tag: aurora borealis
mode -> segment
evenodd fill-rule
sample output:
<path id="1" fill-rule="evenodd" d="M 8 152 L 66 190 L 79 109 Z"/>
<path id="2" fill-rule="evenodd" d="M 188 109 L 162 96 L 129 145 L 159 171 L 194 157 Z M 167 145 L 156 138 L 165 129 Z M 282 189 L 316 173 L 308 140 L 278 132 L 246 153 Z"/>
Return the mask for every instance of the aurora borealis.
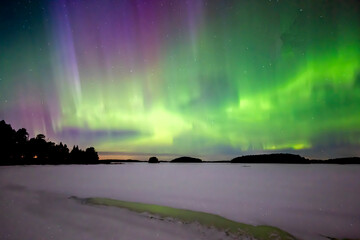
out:
<path id="1" fill-rule="evenodd" d="M 0 117 L 16 128 L 25 127 L 32 136 L 41 132 L 54 141 L 83 146 L 93 145 L 101 155 L 146 156 L 190 155 L 212 160 L 247 154 L 270 152 L 290 152 L 313 158 L 335 157 L 360 155 L 360 5 L 358 1 L 335 1 L 313 0 L 295 1 L 269 0 L 265 1 L 227 0 L 91 0 L 21 1 L 4 0 L 0 4 Z"/>

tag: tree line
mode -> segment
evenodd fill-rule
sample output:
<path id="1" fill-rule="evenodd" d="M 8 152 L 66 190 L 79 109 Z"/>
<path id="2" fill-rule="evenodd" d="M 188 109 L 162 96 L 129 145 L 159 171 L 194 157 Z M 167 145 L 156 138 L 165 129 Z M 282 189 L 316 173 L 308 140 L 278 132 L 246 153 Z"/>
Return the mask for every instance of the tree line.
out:
<path id="1" fill-rule="evenodd" d="M 21 128 L 16 131 L 11 125 L 2 120 L 0 123 L 0 165 L 37 164 L 95 164 L 99 162 L 98 154 L 93 147 L 90 147 L 85 150 L 79 149 L 79 146 L 73 146 L 72 150 L 70 151 L 66 144 L 61 143 L 57 144 L 50 141 L 46 141 L 45 135 L 39 134 L 35 137 L 29 139 L 29 134 L 25 128 Z"/>

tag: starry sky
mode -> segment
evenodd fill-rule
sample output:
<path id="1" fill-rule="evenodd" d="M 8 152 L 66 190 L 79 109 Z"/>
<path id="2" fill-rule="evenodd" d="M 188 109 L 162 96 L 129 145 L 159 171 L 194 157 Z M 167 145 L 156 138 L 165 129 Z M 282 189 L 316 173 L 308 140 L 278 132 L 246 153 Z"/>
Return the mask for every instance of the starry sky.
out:
<path id="1" fill-rule="evenodd" d="M 27 1 L 3 0 L 0 4 L 0 117 L 16 128 L 26 127 L 31 137 L 39 133 L 44 133 L 49 140 L 84 147 L 93 145 L 103 158 L 128 158 L 147 159 L 151 154 L 166 160 L 173 156 L 190 155 L 209 160 L 228 159 L 239 155 L 278 152 L 296 153 L 311 158 L 360 156 L 360 1 L 340 0 L 253 0 L 85 0 Z"/>

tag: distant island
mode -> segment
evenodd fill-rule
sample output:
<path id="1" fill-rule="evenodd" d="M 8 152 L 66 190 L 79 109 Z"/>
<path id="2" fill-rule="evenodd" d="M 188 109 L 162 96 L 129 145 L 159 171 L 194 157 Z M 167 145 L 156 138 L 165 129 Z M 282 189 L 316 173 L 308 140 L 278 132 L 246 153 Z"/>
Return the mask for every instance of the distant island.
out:
<path id="1" fill-rule="evenodd" d="M 148 163 L 159 163 L 159 161 L 157 157 L 150 157 L 148 161 Z"/>
<path id="2" fill-rule="evenodd" d="M 174 163 L 201 163 L 202 161 L 202 160 L 198 158 L 189 157 L 183 156 L 185 157 L 180 157 L 172 160 L 169 162 Z"/>
<path id="3" fill-rule="evenodd" d="M 143 160 L 126 159 L 105 159 L 103 160 L 98 161 L 103 164 L 113 164 L 130 163 L 143 163 L 148 162 Z"/>
<path id="4" fill-rule="evenodd" d="M 236 157 L 229 162 L 234 163 L 265 163 L 288 164 L 360 164 L 360 157 L 339 158 L 324 160 L 313 160 L 307 159 L 299 155 L 284 153 L 275 153 L 273 154 L 250 155 Z"/>
<path id="5" fill-rule="evenodd" d="M 310 163 L 315 164 L 360 164 L 360 158 L 358 157 L 346 157 L 344 158 L 337 158 L 325 160 L 309 160 Z"/>
<path id="6" fill-rule="evenodd" d="M 231 160 L 231 163 L 287 163 L 300 164 L 309 163 L 309 160 L 302 157 L 298 155 L 290 154 L 281 154 L 275 153 L 277 154 L 270 154 L 254 155 L 250 155 L 237 157 Z"/>

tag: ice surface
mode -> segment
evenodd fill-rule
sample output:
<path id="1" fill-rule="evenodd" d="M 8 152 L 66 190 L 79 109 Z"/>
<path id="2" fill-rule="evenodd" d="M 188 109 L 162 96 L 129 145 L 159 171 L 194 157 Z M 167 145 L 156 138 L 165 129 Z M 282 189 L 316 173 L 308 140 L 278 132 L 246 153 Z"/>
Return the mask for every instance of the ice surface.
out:
<path id="1" fill-rule="evenodd" d="M 102 197 L 156 204 L 207 212 L 217 214 L 237 221 L 256 225 L 260 224 L 276 226 L 302 239 L 324 239 L 320 235 L 339 237 L 360 238 L 360 165 L 280 165 L 254 164 L 244 168 L 242 164 L 180 164 L 162 163 L 158 164 L 132 163 L 117 165 L 92 165 L 84 166 L 80 165 L 58 166 L 26 166 L 0 167 L 0 188 L 22 188 L 59 194 L 66 196 L 91 197 Z"/>

